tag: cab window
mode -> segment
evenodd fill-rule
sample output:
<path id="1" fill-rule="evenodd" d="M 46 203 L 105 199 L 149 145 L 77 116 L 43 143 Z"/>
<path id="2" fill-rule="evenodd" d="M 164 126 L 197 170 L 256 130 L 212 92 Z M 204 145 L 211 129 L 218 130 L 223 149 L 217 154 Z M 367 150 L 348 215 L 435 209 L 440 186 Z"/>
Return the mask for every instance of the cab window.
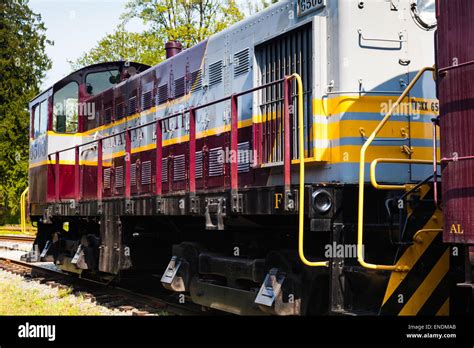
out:
<path id="1" fill-rule="evenodd" d="M 89 73 L 86 77 L 86 83 L 87 93 L 90 95 L 95 95 L 99 94 L 105 90 L 110 88 L 114 85 L 116 80 L 116 76 L 120 74 L 118 70 L 109 70 L 111 71 L 106 71 L 93 73 Z"/>
<path id="2" fill-rule="evenodd" d="M 46 133 L 48 126 L 48 102 L 49 101 L 45 100 L 40 103 L 34 106 L 33 111 L 34 124 L 33 126 L 34 134 L 33 134 L 35 139 L 36 138 Z"/>
<path id="3" fill-rule="evenodd" d="M 79 87 L 76 82 L 71 82 L 54 93 L 53 100 L 53 130 L 58 133 L 76 133 L 78 129 L 78 97 Z"/>

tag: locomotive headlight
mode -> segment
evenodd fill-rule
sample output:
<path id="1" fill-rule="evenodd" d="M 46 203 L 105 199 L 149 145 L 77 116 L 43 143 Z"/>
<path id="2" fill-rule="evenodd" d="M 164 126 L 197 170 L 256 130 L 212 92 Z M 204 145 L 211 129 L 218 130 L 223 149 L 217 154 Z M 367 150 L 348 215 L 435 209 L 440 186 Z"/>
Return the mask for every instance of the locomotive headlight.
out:
<path id="1" fill-rule="evenodd" d="M 416 23 L 421 27 L 426 30 L 431 30 L 437 27 L 435 4 L 435 0 L 412 0 L 411 7 L 412 15 Z"/>
<path id="2" fill-rule="evenodd" d="M 332 207 L 333 203 L 333 202 L 331 194 L 327 191 L 322 189 L 320 189 L 313 192 L 312 197 L 312 201 L 313 209 L 321 214 L 325 214 L 329 212 Z"/>

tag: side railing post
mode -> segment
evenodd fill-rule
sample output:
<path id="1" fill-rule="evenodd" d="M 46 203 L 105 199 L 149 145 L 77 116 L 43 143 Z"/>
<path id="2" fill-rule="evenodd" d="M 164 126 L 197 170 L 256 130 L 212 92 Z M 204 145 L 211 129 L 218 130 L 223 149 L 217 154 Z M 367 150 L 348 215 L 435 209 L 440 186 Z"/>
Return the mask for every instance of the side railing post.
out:
<path id="1" fill-rule="evenodd" d="M 61 153 L 57 152 L 55 154 L 55 168 L 54 166 L 55 172 L 55 196 L 56 202 L 59 202 L 60 200 L 60 154 Z"/>
<path id="2" fill-rule="evenodd" d="M 238 191 L 238 157 L 239 159 L 238 152 L 238 99 L 236 95 L 232 95 L 231 100 L 231 153 L 235 156 L 235 160 L 231 160 L 231 189 L 234 194 Z"/>
<path id="3" fill-rule="evenodd" d="M 156 178 L 155 193 L 158 197 L 162 195 L 162 160 L 163 156 L 162 149 L 162 127 L 161 120 L 156 120 L 156 145 L 155 158 L 156 162 L 155 164 Z"/>
<path id="4" fill-rule="evenodd" d="M 291 156 L 290 139 L 291 135 L 290 122 L 290 86 L 291 80 L 285 77 L 284 86 L 284 133 L 284 180 L 285 192 L 288 192 L 290 190 L 291 180 Z"/>
<path id="5" fill-rule="evenodd" d="M 81 186 L 80 177 L 80 150 L 79 146 L 75 146 L 75 152 L 74 173 L 74 197 L 76 201 L 80 201 L 80 184 Z"/>
<path id="6" fill-rule="evenodd" d="M 125 135 L 126 140 L 125 138 L 126 143 L 125 148 L 125 197 L 126 199 L 130 199 L 131 195 L 131 134 L 130 130 L 127 129 Z"/>
<path id="7" fill-rule="evenodd" d="M 194 195 L 196 191 L 196 131 L 195 114 L 195 110 L 192 108 L 190 108 L 189 113 L 189 191 L 191 195 Z"/>
<path id="8" fill-rule="evenodd" d="M 103 195 L 103 140 L 99 138 L 98 143 L 98 157 L 97 162 L 98 160 L 97 167 L 97 197 L 99 202 L 102 201 Z"/>

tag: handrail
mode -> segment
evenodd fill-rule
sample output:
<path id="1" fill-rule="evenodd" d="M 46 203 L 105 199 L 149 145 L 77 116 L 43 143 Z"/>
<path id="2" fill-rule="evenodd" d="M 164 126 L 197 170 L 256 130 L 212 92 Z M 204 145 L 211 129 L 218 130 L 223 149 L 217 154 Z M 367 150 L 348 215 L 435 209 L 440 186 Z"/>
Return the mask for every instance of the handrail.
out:
<path id="1" fill-rule="evenodd" d="M 21 230 L 22 234 L 25 234 L 26 232 L 26 195 L 27 195 L 29 191 L 29 187 L 27 187 L 22 193 L 20 197 L 20 214 Z"/>
<path id="2" fill-rule="evenodd" d="M 161 148 L 162 126 L 163 121 L 190 113 L 190 122 L 194 122 L 190 127 L 190 148 L 195 147 L 196 137 L 195 116 L 197 111 L 204 108 L 227 101 L 231 101 L 231 150 L 237 152 L 238 150 L 238 98 L 245 95 L 282 83 L 287 90 L 286 84 L 291 77 L 285 76 L 284 78 L 274 81 L 200 105 L 190 107 L 175 113 L 141 124 L 131 127 L 127 127 L 123 130 L 113 134 L 101 136 L 96 139 L 48 154 L 48 161 L 54 154 L 55 160 L 55 197 L 56 201 L 60 201 L 59 183 L 60 167 L 60 153 L 73 150 L 75 151 L 74 175 L 75 177 L 74 196 L 76 200 L 81 200 L 80 179 L 80 153 L 79 148 L 98 143 L 100 147 L 104 140 L 125 134 L 125 196 L 127 200 L 131 197 L 130 184 L 130 171 L 131 166 L 129 162 L 132 148 L 131 139 L 131 132 L 138 129 L 149 126 L 156 125 L 156 142 L 157 148 L 156 155 L 157 183 L 155 191 L 156 196 L 160 196 L 162 191 L 161 182 L 161 162 L 162 152 Z M 232 162 L 230 166 L 232 194 L 236 194 L 238 186 L 238 173 L 237 162 Z M 285 189 L 289 188 L 291 183 L 290 178 L 290 160 L 285 160 L 284 167 L 284 174 Z M 195 165 L 191 165 L 189 169 L 189 185 L 190 193 L 193 194 L 195 190 Z M 102 197 L 102 179 L 97 179 L 97 196 L 100 201 Z M 102 149 L 99 149 L 97 158 L 98 162 L 98 173 L 102 168 Z M 196 153 L 190 153 L 190 160 L 192 161 Z M 285 115 L 285 122 L 289 123 L 289 116 Z M 288 102 L 286 101 L 286 112 L 289 113 Z M 286 98 L 290 98 L 291 96 L 288 91 Z M 284 141 L 289 144 L 289 138 Z"/>
<path id="3" fill-rule="evenodd" d="M 366 152 L 371 143 L 388 121 L 398 106 L 408 94 L 424 73 L 428 71 L 435 71 L 435 67 L 425 67 L 420 70 L 391 108 L 369 137 L 362 147 L 360 152 L 359 175 L 359 190 L 358 213 L 358 227 L 357 250 L 357 255 L 358 261 L 362 267 L 369 269 L 396 271 L 407 271 L 406 267 L 393 265 L 379 265 L 366 262 L 363 253 L 363 245 L 364 229 L 363 231 L 364 206 L 365 162 Z"/>
<path id="4" fill-rule="evenodd" d="M 439 69 L 438 72 L 440 74 L 444 74 L 451 70 L 453 70 L 468 66 L 473 65 L 474 65 L 474 60 L 466 62 L 460 64 L 454 65 Z"/>
<path id="5" fill-rule="evenodd" d="M 240 97 L 277 84 L 284 82 L 285 78 L 278 80 L 261 85 L 248 90 L 225 97 L 200 105 L 194 106 L 172 114 L 164 116 L 161 118 L 157 119 L 141 124 L 131 127 L 126 128 L 123 130 L 116 133 L 100 137 L 100 139 L 104 140 L 124 134 L 128 131 L 132 131 L 149 126 L 153 125 L 159 121 L 160 122 L 176 117 L 186 114 L 192 110 L 197 111 L 204 108 L 227 101 L 231 100 L 232 97 Z M 73 150 L 77 147 L 72 145 L 71 147 L 59 150 L 48 154 L 48 158 L 49 157 L 55 154 Z M 76 145 L 79 147 L 83 147 L 97 143 L 99 139 L 95 139 L 81 144 Z"/>
<path id="6" fill-rule="evenodd" d="M 434 161 L 428 160 L 406 159 L 384 158 L 380 158 L 372 161 L 370 168 L 370 176 L 371 182 L 374 188 L 380 190 L 403 190 L 408 188 L 411 184 L 397 185 L 388 185 L 378 184 L 376 180 L 376 166 L 380 163 L 396 163 L 403 164 L 401 163 L 410 164 L 421 164 L 432 165 Z"/>
<path id="7" fill-rule="evenodd" d="M 443 229 L 420 229 L 422 230 L 417 231 L 413 237 L 414 238 L 412 238 L 414 242 L 419 243 L 423 241 L 418 236 L 422 233 L 438 233 L 443 231 Z"/>
<path id="8" fill-rule="evenodd" d="M 307 259 L 304 253 L 304 213 L 305 199 L 304 197 L 305 181 L 304 140 L 304 127 L 303 104 L 303 86 L 301 76 L 295 73 L 296 74 L 289 76 L 297 81 L 298 91 L 298 111 L 299 155 L 300 172 L 299 181 L 299 203 L 298 207 L 299 213 L 299 222 L 298 229 L 299 233 L 298 244 L 298 251 L 300 259 L 305 265 L 313 267 L 329 267 L 329 261 L 324 261 L 312 262 Z"/>

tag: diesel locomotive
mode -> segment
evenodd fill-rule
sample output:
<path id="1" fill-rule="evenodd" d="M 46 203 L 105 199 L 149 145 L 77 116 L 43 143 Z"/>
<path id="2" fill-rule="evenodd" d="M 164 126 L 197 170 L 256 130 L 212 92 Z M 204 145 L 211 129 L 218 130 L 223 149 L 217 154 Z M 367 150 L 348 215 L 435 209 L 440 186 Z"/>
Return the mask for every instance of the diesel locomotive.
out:
<path id="1" fill-rule="evenodd" d="M 31 260 L 50 259 L 67 272 L 119 281 L 122 276 L 135 272 L 158 274 L 166 291 L 182 294 L 197 305 L 243 315 L 312 315 L 316 314 L 415 315 L 465 314 L 472 305 L 471 263 L 468 245 L 473 243 L 470 209 L 459 211 L 459 194 L 471 206 L 472 195 L 467 198 L 473 177 L 455 173 L 467 173 L 472 162 L 456 160 L 469 156 L 468 114 L 473 112 L 470 102 L 453 104 L 451 89 L 461 87 L 466 95 L 472 94 L 463 64 L 474 53 L 460 44 L 459 69 L 454 69 L 447 37 L 461 22 L 458 17 L 443 17 L 457 4 L 464 28 L 474 34 L 470 15 L 474 10 L 469 1 L 442 1 L 416 0 L 283 0 L 184 51 L 179 42 L 166 43 L 167 59 L 153 67 L 131 62 L 110 62 L 84 67 L 57 82 L 30 102 L 31 121 L 29 176 L 29 200 L 31 219 L 39 226 L 34 248 L 39 251 Z M 440 139 L 444 161 L 440 158 L 439 135 L 444 124 L 450 135 Z M 441 75 L 434 69 L 437 42 L 438 64 L 446 69 Z M 452 124 L 450 112 L 467 121 Z M 441 105 L 441 119 L 436 87 L 445 98 Z M 441 23 L 436 36 L 436 9 Z M 464 131 L 465 141 L 451 135 Z"/>

